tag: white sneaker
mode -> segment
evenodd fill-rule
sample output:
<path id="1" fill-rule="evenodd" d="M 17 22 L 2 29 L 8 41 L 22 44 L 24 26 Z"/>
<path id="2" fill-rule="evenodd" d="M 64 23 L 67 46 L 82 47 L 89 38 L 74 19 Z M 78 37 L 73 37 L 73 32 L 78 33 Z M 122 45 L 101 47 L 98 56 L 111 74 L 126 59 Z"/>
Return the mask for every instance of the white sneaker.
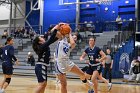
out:
<path id="1" fill-rule="evenodd" d="M 112 83 L 108 83 L 108 91 L 110 91 L 112 87 Z"/>
<path id="2" fill-rule="evenodd" d="M 89 86 L 92 87 L 93 87 L 94 84 L 90 81 L 89 80 L 87 81 Z"/>
<path id="3" fill-rule="evenodd" d="M 0 93 L 5 93 L 4 90 L 0 90 Z"/>

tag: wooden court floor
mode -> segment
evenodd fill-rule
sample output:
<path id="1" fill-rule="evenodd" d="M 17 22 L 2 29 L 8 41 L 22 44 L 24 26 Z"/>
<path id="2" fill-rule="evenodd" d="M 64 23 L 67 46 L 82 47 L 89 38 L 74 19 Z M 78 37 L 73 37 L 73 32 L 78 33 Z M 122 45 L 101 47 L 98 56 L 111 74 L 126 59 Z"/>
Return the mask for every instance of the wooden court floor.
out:
<path id="1" fill-rule="evenodd" d="M 13 76 L 12 79 L 11 83 L 6 90 L 5 93 L 34 93 L 34 90 L 37 84 L 37 81 L 35 77 L 33 76 Z M 107 85 L 103 83 L 99 83 L 98 88 L 99 86 L 98 90 L 99 92 L 97 93 L 140 93 L 140 85 L 134 85 L 128 84 L 130 85 L 124 84 L 113 84 L 111 91 L 108 91 L 107 89 Z M 76 79 L 69 79 L 67 80 L 68 82 L 68 93 L 87 93 L 88 88 L 83 84 L 82 84 L 80 80 Z M 60 86 L 56 84 L 55 79 L 56 78 L 48 78 L 48 87 L 47 85 L 45 93 L 60 93 Z M 0 84 L 1 86 L 1 82 L 3 78 L 1 74 L 0 75 Z"/>

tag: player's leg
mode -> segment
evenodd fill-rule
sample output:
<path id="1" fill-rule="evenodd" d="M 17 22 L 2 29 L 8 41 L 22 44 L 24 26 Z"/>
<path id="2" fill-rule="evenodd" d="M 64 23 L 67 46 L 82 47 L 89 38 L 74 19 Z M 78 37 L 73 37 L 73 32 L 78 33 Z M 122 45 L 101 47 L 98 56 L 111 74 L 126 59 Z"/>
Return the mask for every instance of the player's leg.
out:
<path id="1" fill-rule="evenodd" d="M 88 79 L 90 76 L 88 78 L 88 75 L 87 75 L 76 65 L 75 65 L 71 68 L 70 72 L 74 73 L 80 76 L 80 78 L 82 81 L 82 82 L 91 87 L 93 87 L 93 83 L 88 80 Z M 86 77 L 86 76 L 87 76 L 87 77 Z"/>
<path id="2" fill-rule="evenodd" d="M 97 78 L 99 75 L 98 71 L 94 71 L 92 75 L 91 80 L 93 82 L 94 86 L 94 93 L 98 93 L 98 91 L 97 88 L 98 90 L 97 86 L 98 88 L 98 83 Z"/>
<path id="3" fill-rule="evenodd" d="M 47 82 L 45 80 L 44 82 L 38 83 L 38 85 L 35 90 L 35 93 L 44 93 L 46 85 L 47 85 Z"/>
<path id="4" fill-rule="evenodd" d="M 105 79 L 102 75 L 102 73 L 100 73 L 100 75 L 98 77 L 99 80 L 101 80 L 108 85 L 108 90 L 111 90 L 112 86 L 112 83 L 109 83 L 108 80 Z"/>
<path id="5" fill-rule="evenodd" d="M 4 79 L 2 83 L 0 93 L 4 93 L 5 89 L 7 88 L 11 81 L 11 76 L 13 75 L 4 75 Z"/>
<path id="6" fill-rule="evenodd" d="M 7 66 L 9 65 L 5 64 L 5 62 L 3 62 L 2 66 L 4 77 L 4 79 L 1 86 L 1 92 L 3 93 L 10 83 L 11 81 L 11 77 L 13 73 L 13 67 L 11 66 Z"/>
<path id="7" fill-rule="evenodd" d="M 35 93 L 44 93 L 46 85 L 47 85 L 47 67 L 44 65 L 40 64 L 36 64 L 35 68 L 35 72 L 38 80 L 38 85 L 35 90 Z"/>
<path id="8" fill-rule="evenodd" d="M 104 83 L 108 84 L 109 83 L 103 76 L 102 78 L 102 73 L 100 73 L 100 76 L 99 74 L 98 79 L 103 81 Z"/>
<path id="9" fill-rule="evenodd" d="M 78 75 L 79 75 L 81 80 L 85 80 L 86 78 L 84 72 L 76 65 L 75 65 L 71 68 L 70 72 L 74 73 Z"/>
<path id="10" fill-rule="evenodd" d="M 67 93 L 67 87 L 66 74 L 58 74 L 58 79 L 60 80 L 61 86 L 61 93 Z"/>

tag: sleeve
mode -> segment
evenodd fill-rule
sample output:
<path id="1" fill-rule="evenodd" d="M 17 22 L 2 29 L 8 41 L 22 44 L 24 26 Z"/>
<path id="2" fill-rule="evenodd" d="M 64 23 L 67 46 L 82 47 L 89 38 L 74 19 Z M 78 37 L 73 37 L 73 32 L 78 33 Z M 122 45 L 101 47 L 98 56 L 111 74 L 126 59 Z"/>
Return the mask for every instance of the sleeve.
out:
<path id="1" fill-rule="evenodd" d="M 87 54 L 88 52 L 88 48 L 86 48 L 84 52 Z"/>
<path id="2" fill-rule="evenodd" d="M 58 39 L 59 38 L 55 37 L 57 33 L 57 30 L 54 30 L 52 34 L 51 35 L 51 36 L 48 41 L 47 41 L 40 47 L 43 49 L 47 48 L 48 46 L 58 40 Z"/>
<path id="3" fill-rule="evenodd" d="M 10 56 L 15 60 L 13 61 L 17 61 L 17 59 L 14 54 L 14 47 L 12 45 L 10 49 L 9 48 L 9 52 Z"/>
<path id="4" fill-rule="evenodd" d="M 97 46 L 97 50 L 100 55 L 100 53 L 101 49 L 98 47 Z"/>

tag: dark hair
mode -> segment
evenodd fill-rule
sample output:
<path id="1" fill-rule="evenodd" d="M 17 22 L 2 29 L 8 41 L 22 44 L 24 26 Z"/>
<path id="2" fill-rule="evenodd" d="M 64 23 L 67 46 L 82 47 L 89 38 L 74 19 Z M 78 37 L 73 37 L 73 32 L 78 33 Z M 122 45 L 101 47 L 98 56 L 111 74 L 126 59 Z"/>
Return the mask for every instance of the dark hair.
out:
<path id="1" fill-rule="evenodd" d="M 38 36 L 33 40 L 32 47 L 36 54 L 39 54 L 39 36 Z"/>
<path id="2" fill-rule="evenodd" d="M 91 38 L 95 39 L 93 40 L 96 41 L 96 37 L 94 36 L 90 36 L 89 39 Z"/>
<path id="3" fill-rule="evenodd" d="M 6 46 L 7 42 L 10 42 L 13 38 L 12 37 L 8 37 L 5 43 Z"/>
<path id="4" fill-rule="evenodd" d="M 38 60 L 40 60 L 41 59 L 43 55 L 43 51 L 40 47 L 39 40 L 40 42 L 39 36 L 37 36 L 33 41 L 32 47 L 34 51 L 38 56 Z"/>

